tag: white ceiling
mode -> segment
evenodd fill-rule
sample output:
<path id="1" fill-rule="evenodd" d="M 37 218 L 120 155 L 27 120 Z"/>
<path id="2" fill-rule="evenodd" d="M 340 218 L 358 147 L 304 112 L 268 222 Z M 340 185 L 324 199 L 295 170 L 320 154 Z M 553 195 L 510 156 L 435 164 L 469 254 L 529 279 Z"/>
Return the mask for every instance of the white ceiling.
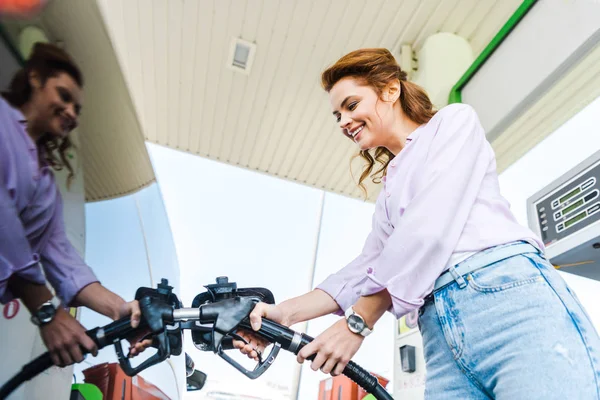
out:
<path id="1" fill-rule="evenodd" d="M 520 4 L 519 0 L 268 0 L 135 0 L 126 1 L 98 0 L 99 7 L 134 102 L 145 140 L 234 165 L 354 197 L 363 197 L 349 173 L 349 161 L 357 148 L 340 135 L 329 109 L 326 95 L 319 86 L 320 72 L 345 53 L 361 47 L 387 47 L 397 55 L 401 44 L 410 43 L 417 49 L 430 34 L 441 31 L 457 33 L 470 41 L 476 55 L 481 51 Z M 225 67 L 232 37 L 256 43 L 257 51 L 251 73 L 246 76 Z"/>
<path id="2" fill-rule="evenodd" d="M 18 43 L 18 34 L 22 27 L 28 25 L 40 26 L 51 40 L 61 41 L 66 49 L 78 63 L 84 75 L 84 101 L 80 126 L 77 133 L 78 151 L 83 164 L 86 193 L 86 200 L 91 201 L 102 200 L 121 196 L 138 190 L 155 181 L 154 173 L 145 145 L 137 113 L 133 106 L 130 94 L 96 4 L 94 0 L 52 0 L 37 19 L 30 21 L 1 21 L 16 43 Z"/>
<path id="3" fill-rule="evenodd" d="M 136 191 L 154 181 L 154 173 L 144 144 L 144 140 L 205 157 L 353 197 L 363 197 L 348 169 L 356 150 L 355 145 L 341 136 L 331 115 L 326 95 L 320 87 L 320 73 L 345 53 L 363 47 L 386 47 L 398 56 L 401 44 L 410 43 L 417 51 L 428 36 L 437 32 L 451 32 L 467 38 L 477 56 L 520 4 L 519 0 L 93 0 L 52 0 L 37 23 L 44 28 L 52 39 L 64 41 L 66 48 L 80 64 L 86 78 L 86 100 L 80 131 L 80 141 L 88 201 L 112 198 Z M 257 44 L 256 56 L 249 76 L 237 73 L 225 66 L 232 38 L 240 38 Z M 354 175 L 360 176 L 361 160 L 355 160 Z M 373 200 L 379 191 L 371 189 L 369 200 Z"/>

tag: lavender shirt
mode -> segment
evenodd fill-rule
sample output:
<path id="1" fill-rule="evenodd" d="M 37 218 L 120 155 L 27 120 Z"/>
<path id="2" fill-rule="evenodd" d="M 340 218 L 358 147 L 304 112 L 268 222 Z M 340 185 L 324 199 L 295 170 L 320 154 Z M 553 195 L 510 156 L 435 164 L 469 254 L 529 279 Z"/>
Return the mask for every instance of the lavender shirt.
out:
<path id="1" fill-rule="evenodd" d="M 14 273 L 30 281 L 41 284 L 46 281 L 39 265 L 40 260 L 48 280 L 64 303 L 68 305 L 79 291 L 89 284 L 98 281 L 94 274 L 77 253 L 67 238 L 64 225 L 62 200 L 51 169 L 47 166 L 40 167 L 38 160 L 38 151 L 35 144 L 26 131 L 25 119 L 21 112 L 11 107 L 4 99 L 0 97 L 0 302 L 5 303 L 14 298 L 7 286 L 8 280 Z"/>
<path id="2" fill-rule="evenodd" d="M 508 202 L 500 195 L 495 156 L 476 114 L 472 107 L 462 104 L 454 104 L 443 108 L 426 124 L 419 127 L 409 137 L 406 146 L 388 165 L 384 186 L 377 200 L 372 221 L 372 228 L 361 254 L 347 266 L 328 278 L 317 287 L 332 296 L 340 306 L 339 315 L 360 298 L 387 289 L 392 299 L 391 311 L 398 318 L 422 306 L 424 297 L 431 293 L 435 281 L 448 267 L 466 256 L 490 247 L 518 240 L 525 240 L 543 250 L 543 243 L 532 231 L 518 224 L 510 210 Z"/>

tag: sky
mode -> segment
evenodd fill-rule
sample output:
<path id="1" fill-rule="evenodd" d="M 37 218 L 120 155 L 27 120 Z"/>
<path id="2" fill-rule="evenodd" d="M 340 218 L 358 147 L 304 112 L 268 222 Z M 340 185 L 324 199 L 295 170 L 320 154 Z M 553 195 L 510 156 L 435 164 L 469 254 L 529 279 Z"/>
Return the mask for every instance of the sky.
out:
<path id="1" fill-rule="evenodd" d="M 190 304 L 194 296 L 203 290 L 202 286 L 213 282 L 216 276 L 227 275 L 241 287 L 262 286 L 272 290 L 277 302 L 304 293 L 357 256 L 369 231 L 373 205 L 308 187 L 148 143 L 149 149 L 171 226 L 181 273 L 181 296 L 185 304 Z M 519 222 L 527 225 L 526 199 L 600 148 L 600 136 L 595 131 L 600 121 L 600 100 L 596 100 L 499 176 L 501 188 Z M 270 370 L 258 381 L 250 381 L 212 354 L 203 353 L 193 348 L 188 339 L 186 349 L 196 361 L 197 366 L 208 374 L 209 380 L 204 391 L 186 396 L 190 399 L 201 399 L 203 395 L 225 385 L 228 390 L 270 398 L 293 391 L 297 367 L 294 357 L 283 352 Z M 393 379 L 394 319 L 387 314 L 377 325 L 374 334 L 365 341 L 354 360 L 372 371 Z M 597 305 L 600 283 L 566 273 L 561 273 L 582 301 L 596 327 L 600 327 L 600 309 Z M 311 371 L 305 364 L 300 383 L 299 399 L 313 399 L 317 397 L 318 382 L 326 377 L 323 373 Z M 314 336 L 332 324 L 337 317 L 327 316 L 308 324 L 308 333 Z M 323 214 L 317 254 L 317 237 L 322 200 Z M 311 281 L 313 265 L 315 278 Z"/>

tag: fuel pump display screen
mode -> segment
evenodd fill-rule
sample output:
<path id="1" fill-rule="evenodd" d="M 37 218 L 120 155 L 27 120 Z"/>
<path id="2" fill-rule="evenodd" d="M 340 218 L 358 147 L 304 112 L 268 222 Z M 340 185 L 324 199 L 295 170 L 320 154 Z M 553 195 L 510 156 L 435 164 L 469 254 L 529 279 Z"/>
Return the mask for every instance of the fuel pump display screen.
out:
<path id="1" fill-rule="evenodd" d="M 562 204 L 571 198 L 575 196 L 581 192 L 581 189 L 578 187 L 576 188 L 564 196 L 560 198 L 559 202 Z"/>
<path id="2" fill-rule="evenodd" d="M 563 210 L 563 214 L 565 215 L 569 213 L 579 207 L 584 204 L 584 203 L 583 199 L 580 199 L 580 200 L 567 207 Z"/>
<path id="3" fill-rule="evenodd" d="M 595 222 L 600 220 L 600 161 L 598 161 L 558 187 L 550 191 L 534 203 L 535 210 L 537 214 L 537 222 L 540 234 L 545 245 L 549 245 Z"/>
<path id="4" fill-rule="evenodd" d="M 538 235 L 544 244 L 546 258 L 554 265 L 560 268 L 565 267 L 564 272 L 589 278 L 594 279 L 600 282 L 600 149 L 595 152 L 530 196 L 527 200 L 527 212 L 528 224 L 532 231 Z"/>
<path id="5" fill-rule="evenodd" d="M 565 227 L 565 229 L 569 227 L 578 222 L 586 217 L 587 213 L 585 211 L 581 213 L 580 213 L 576 216 L 566 221 L 564 225 Z"/>

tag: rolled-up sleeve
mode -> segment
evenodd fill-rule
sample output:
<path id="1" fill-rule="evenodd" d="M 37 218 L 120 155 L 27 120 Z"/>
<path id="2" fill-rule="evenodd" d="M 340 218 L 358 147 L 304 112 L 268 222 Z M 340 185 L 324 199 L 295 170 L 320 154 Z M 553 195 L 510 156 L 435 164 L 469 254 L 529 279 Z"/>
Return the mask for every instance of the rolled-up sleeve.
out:
<path id="1" fill-rule="evenodd" d="M 360 295 L 365 296 L 387 289 L 392 299 L 392 312 L 399 318 L 422 305 L 424 297 L 432 291 L 435 280 L 443 271 L 453 252 L 476 199 L 491 159 L 484 132 L 474 111 L 470 106 L 460 105 L 454 113 L 442 119 L 432 141 L 421 178 L 415 193 L 386 244 L 361 288 Z"/>
<path id="2" fill-rule="evenodd" d="M 8 279 L 15 274 L 29 281 L 40 284 L 46 283 L 39 264 L 39 255 L 33 252 L 27 239 L 24 228 L 18 213 L 14 198 L 15 194 L 14 189 L 8 188 L 6 183 L 9 179 L 9 163 L 8 146 L 0 144 L 0 302 L 4 304 L 14 298 L 8 287 Z M 5 116 L 4 104 L 0 104 L 0 115 Z M 7 139 L 0 131 L 0 139 L 4 144 Z M 1 125 L 0 130 L 4 129 Z"/>
<path id="3" fill-rule="evenodd" d="M 50 225 L 51 232 L 48 241 L 41 252 L 41 261 L 48 280 L 56 290 L 58 295 L 65 304 L 69 305 L 77 294 L 85 287 L 90 284 L 99 281 L 91 269 L 84 261 L 77 252 L 68 239 L 65 230 L 63 215 L 63 206 L 60 194 L 57 194 L 56 209 Z"/>

